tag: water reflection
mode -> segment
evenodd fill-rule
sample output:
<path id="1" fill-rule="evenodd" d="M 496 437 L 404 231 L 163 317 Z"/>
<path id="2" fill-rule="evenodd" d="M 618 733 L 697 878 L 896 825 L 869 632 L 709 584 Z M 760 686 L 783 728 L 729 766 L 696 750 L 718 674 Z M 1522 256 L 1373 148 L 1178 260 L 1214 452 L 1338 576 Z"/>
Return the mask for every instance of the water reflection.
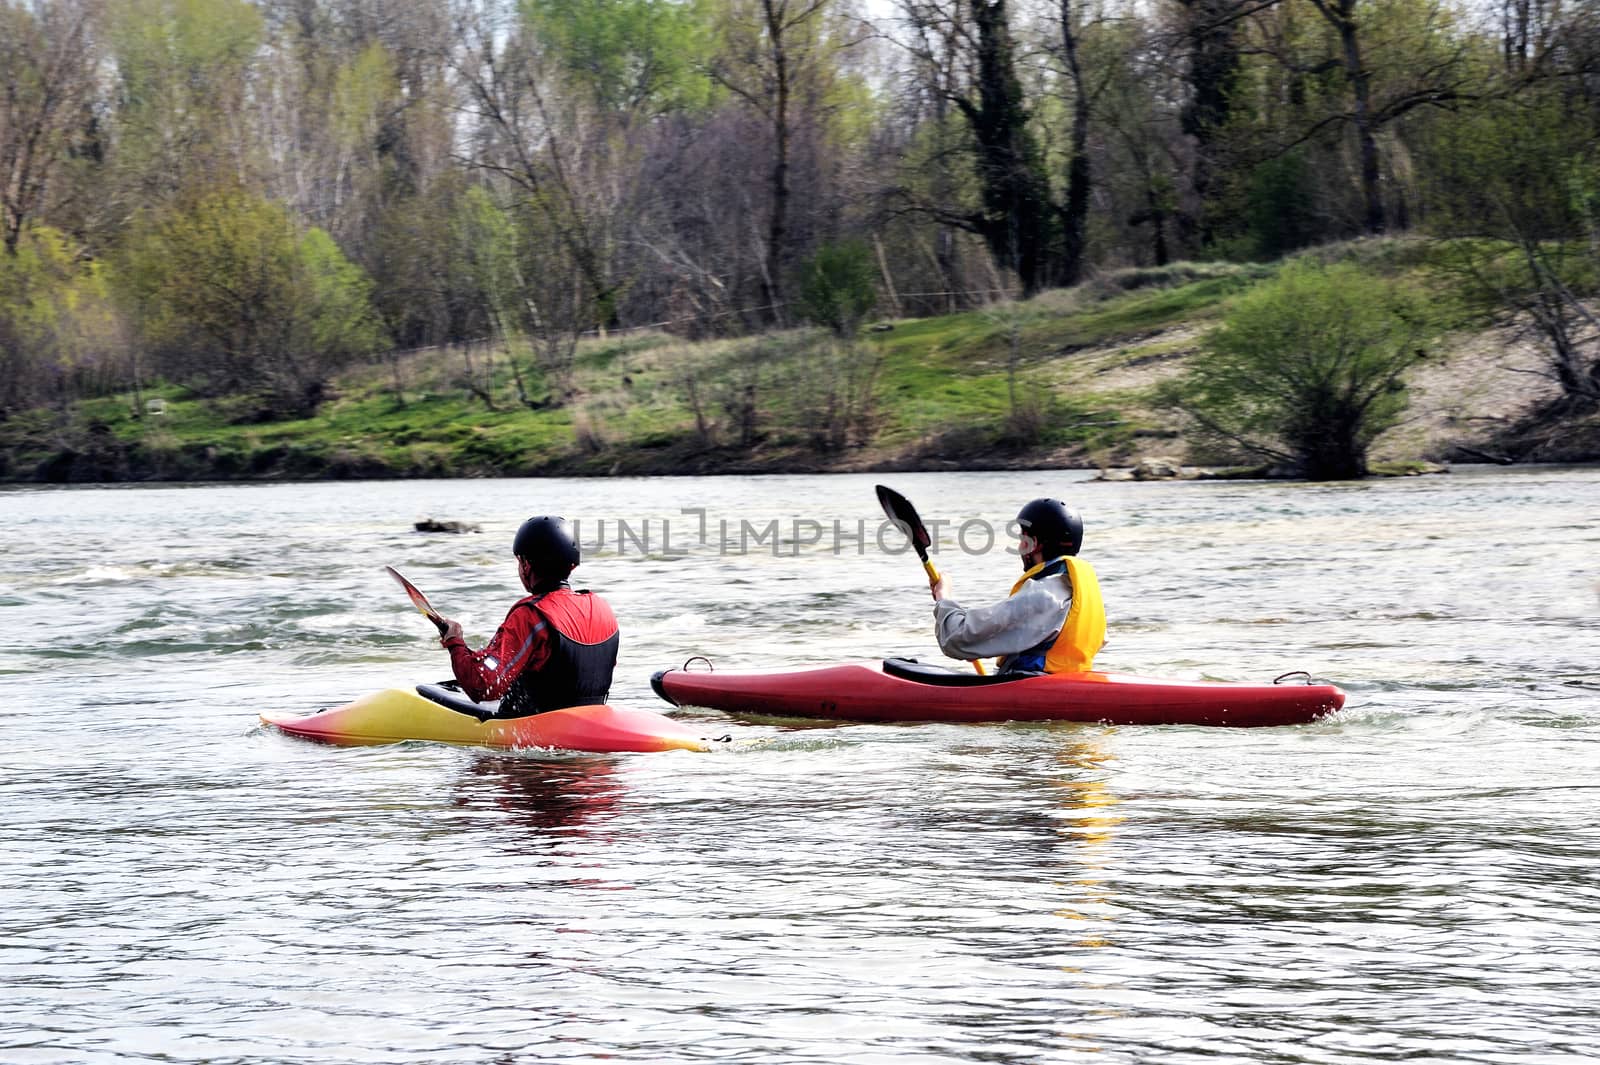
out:
<path id="1" fill-rule="evenodd" d="M 1116 828 L 1125 820 L 1117 811 L 1120 799 L 1108 785 L 1106 773 L 1114 758 L 1098 741 L 1065 742 L 1055 750 L 1055 759 L 1064 774 L 1052 782 L 1059 790 L 1064 820 L 1057 830 L 1069 843 L 1078 876 L 1064 886 L 1073 903 L 1056 911 L 1056 915 L 1070 921 L 1082 922 L 1082 935 L 1074 945 L 1086 948 L 1099 948 L 1108 945 L 1111 905 L 1107 893 L 1105 874 Z"/>
<path id="2" fill-rule="evenodd" d="M 472 759 L 457 781 L 453 802 L 457 807 L 472 811 L 494 811 L 508 814 L 517 823 L 554 836 L 583 836 L 604 835 L 601 831 L 615 816 L 625 788 L 614 761 L 604 758 L 573 757 L 554 760 L 519 752 L 486 753 Z"/>

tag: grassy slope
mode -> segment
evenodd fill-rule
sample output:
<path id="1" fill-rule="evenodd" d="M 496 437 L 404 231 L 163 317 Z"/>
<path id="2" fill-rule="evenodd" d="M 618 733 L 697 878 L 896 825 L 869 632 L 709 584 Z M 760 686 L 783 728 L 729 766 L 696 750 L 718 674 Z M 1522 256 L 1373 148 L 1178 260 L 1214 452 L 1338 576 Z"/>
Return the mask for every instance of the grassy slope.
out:
<path id="1" fill-rule="evenodd" d="M 530 409 L 518 402 L 503 354 L 496 355 L 493 411 L 466 389 L 466 353 L 442 350 L 352 369 L 335 381 L 332 398 L 312 419 L 251 424 L 243 402 L 200 401 L 170 387 L 154 392 L 166 401 L 166 414 L 136 420 L 130 396 L 87 401 L 69 414 L 36 411 L 0 422 L 0 478 L 31 480 L 54 460 L 54 479 L 495 475 L 550 473 L 663 473 L 969 466 L 1118 464 L 1136 457 L 1145 437 L 1175 438 L 1172 417 L 1146 405 L 1156 379 L 1179 368 L 1230 296 L 1272 272 L 1269 267 L 1181 264 L 1162 271 L 1127 271 L 1095 283 L 984 311 L 895 323 L 892 330 L 865 334 L 857 357 L 842 356 L 815 333 L 802 333 L 693 344 L 660 334 L 638 334 L 590 342 L 580 350 L 575 376 L 578 396 L 563 408 Z M 818 446 L 817 428 L 827 422 L 829 385 L 881 355 L 871 413 L 856 419 L 846 447 Z M 1422 265 L 1385 243 L 1351 251 L 1382 270 L 1410 270 Z M 757 414 L 749 444 L 740 440 L 736 411 L 752 381 Z M 689 398 L 692 379 L 707 429 L 699 431 Z M 1013 343 L 1017 404 L 1011 401 Z M 1181 440 L 1160 449 L 1182 452 Z M 485 352 L 473 354 L 480 374 Z"/>

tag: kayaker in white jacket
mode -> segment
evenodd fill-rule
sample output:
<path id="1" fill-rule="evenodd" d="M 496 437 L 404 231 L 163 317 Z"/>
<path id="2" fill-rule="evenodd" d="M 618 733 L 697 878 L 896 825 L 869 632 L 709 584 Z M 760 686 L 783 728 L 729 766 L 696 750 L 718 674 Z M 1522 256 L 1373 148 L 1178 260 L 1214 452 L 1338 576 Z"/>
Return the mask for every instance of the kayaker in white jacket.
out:
<path id="1" fill-rule="evenodd" d="M 1006 600 L 987 606 L 968 608 L 949 598 L 949 582 L 942 576 L 932 587 L 937 642 L 946 656 L 966 660 L 999 657 L 998 672 L 1053 673 L 1089 670 L 1105 638 L 1105 613 L 1094 568 L 1076 556 L 1083 541 L 1083 519 L 1060 500 L 1041 498 L 1027 503 L 1017 515 L 1022 534 L 1019 545 L 1024 572 Z"/>

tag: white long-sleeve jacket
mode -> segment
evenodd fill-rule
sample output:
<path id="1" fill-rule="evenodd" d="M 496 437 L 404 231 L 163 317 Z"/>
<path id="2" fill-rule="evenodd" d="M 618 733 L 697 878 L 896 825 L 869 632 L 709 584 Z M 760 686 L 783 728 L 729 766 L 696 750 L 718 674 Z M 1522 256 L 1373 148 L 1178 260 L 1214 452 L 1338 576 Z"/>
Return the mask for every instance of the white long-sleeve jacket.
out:
<path id="1" fill-rule="evenodd" d="M 1014 654 L 1027 650 L 1060 632 L 1072 604 L 1072 588 L 1065 573 L 1025 582 L 1022 588 L 1006 599 L 990 606 L 967 608 L 952 600 L 942 599 L 934 604 L 936 637 L 942 652 L 952 658 L 968 660 Z"/>

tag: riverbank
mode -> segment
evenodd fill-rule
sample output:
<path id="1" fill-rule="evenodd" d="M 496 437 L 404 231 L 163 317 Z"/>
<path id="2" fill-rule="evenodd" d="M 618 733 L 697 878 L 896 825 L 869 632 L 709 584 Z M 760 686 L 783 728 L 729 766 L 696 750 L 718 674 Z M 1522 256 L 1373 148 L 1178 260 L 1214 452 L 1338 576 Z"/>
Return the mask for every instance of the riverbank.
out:
<path id="1" fill-rule="evenodd" d="M 528 379 L 525 351 L 456 348 L 413 352 L 344 372 L 313 419 L 264 422 L 248 398 L 200 399 L 171 386 L 13 415 L 0 422 L 0 482 L 45 483 L 858 472 L 967 469 L 1130 468 L 1147 459 L 1207 468 L 1248 464 L 1248 457 L 1209 450 L 1190 437 L 1182 416 L 1153 403 L 1156 386 L 1184 372 L 1229 297 L 1270 275 L 1272 267 L 1230 264 L 1182 264 L 1162 270 L 1132 270 L 1020 303 L 938 318 L 882 322 L 850 345 L 804 330 L 694 344 L 657 331 L 590 340 L 578 348 L 564 402 L 518 396 Z M 1494 461 L 1583 462 L 1600 460 L 1600 417 L 1553 419 L 1540 415 L 1558 394 L 1533 343 L 1512 329 L 1476 327 L 1465 320 L 1410 377 L 1411 405 L 1404 421 L 1374 442 L 1374 465 Z M 1393 272 L 1422 269 L 1426 255 L 1401 242 L 1360 248 Z M 507 358 L 523 360 L 520 385 Z"/>

